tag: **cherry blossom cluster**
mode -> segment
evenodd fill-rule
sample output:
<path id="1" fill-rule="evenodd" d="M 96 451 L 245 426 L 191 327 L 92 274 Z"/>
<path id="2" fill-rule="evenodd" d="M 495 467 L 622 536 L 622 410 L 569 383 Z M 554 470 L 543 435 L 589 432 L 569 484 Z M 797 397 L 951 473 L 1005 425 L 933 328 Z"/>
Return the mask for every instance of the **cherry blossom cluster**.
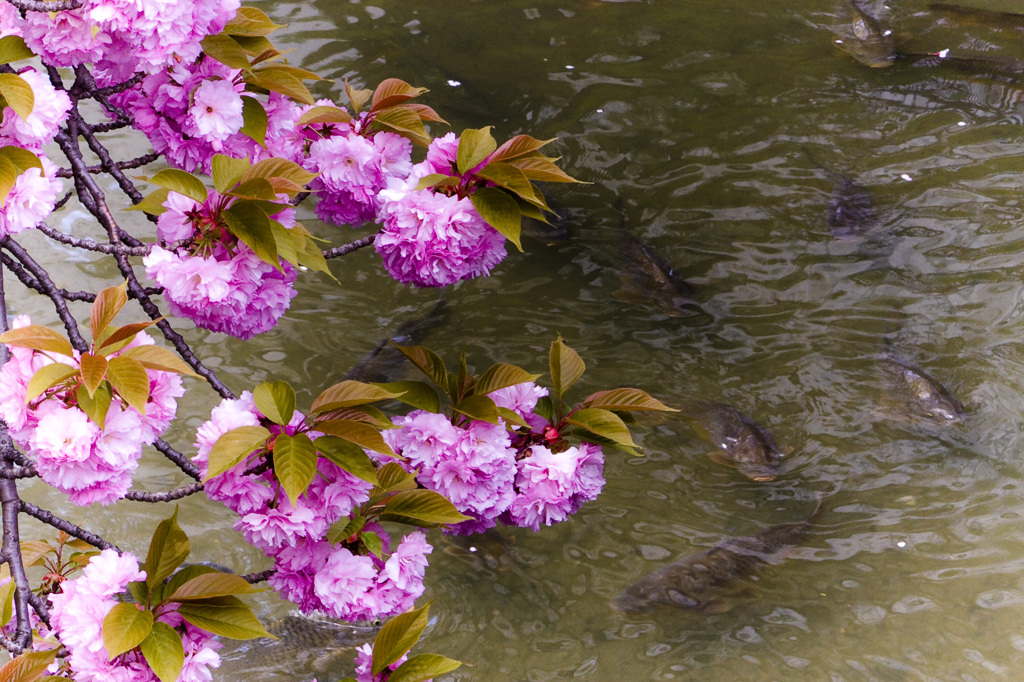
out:
<path id="1" fill-rule="evenodd" d="M 382 258 L 389 274 L 398 281 L 421 287 L 444 287 L 463 280 L 486 275 L 506 257 L 505 238 L 481 218 L 468 196 L 451 195 L 432 187 L 417 189 L 421 179 L 432 174 L 459 175 L 454 169 L 459 141 L 453 132 L 432 141 L 424 161 L 415 165 L 406 180 L 393 180 L 381 194 L 382 206 L 379 215 L 383 228 L 375 241 L 375 248 Z"/>
<path id="2" fill-rule="evenodd" d="M 287 262 L 278 269 L 261 259 L 250 248 L 226 230 L 222 214 L 236 199 L 211 192 L 203 203 L 176 192 L 170 192 L 164 206 L 168 209 L 158 218 L 158 235 L 165 245 L 188 240 L 190 246 L 168 250 L 155 245 L 143 261 L 148 277 L 164 287 L 169 308 L 173 314 L 191 319 L 200 327 L 246 339 L 273 328 L 297 293 L 293 286 L 297 271 Z M 272 217 L 288 229 L 294 226 L 294 209 L 283 203 L 281 212 Z"/>
<path id="3" fill-rule="evenodd" d="M 541 525 L 550 525 L 564 520 L 586 502 L 595 499 L 603 487 L 603 455 L 601 447 L 587 442 L 554 452 L 546 443 L 552 444 L 557 438 L 547 421 L 533 413 L 539 398 L 547 394 L 547 390 L 528 381 L 488 394 L 497 405 L 514 411 L 531 425 L 528 433 L 519 433 L 504 426 L 473 420 L 466 426 L 457 426 L 442 414 L 418 410 L 391 420 L 401 428 L 385 431 L 382 435 L 390 447 L 405 458 L 400 464 L 416 477 L 421 485 L 447 497 L 460 512 L 475 519 L 450 527 L 451 532 L 466 534 L 482 532 L 500 522 L 539 530 Z M 378 460 L 390 459 L 378 453 Z"/>
<path id="4" fill-rule="evenodd" d="M 52 631 L 68 651 L 66 659 L 77 682 L 158 682 L 158 678 L 136 649 L 111 659 L 103 641 L 102 631 L 104 618 L 119 601 L 118 596 L 125 592 L 129 583 L 146 579 L 146 571 L 140 570 L 138 560 L 130 552 L 120 555 L 112 549 L 107 549 L 92 558 L 79 577 L 62 582 L 60 593 L 50 594 Z M 180 617 L 172 606 L 157 615 L 157 621 L 165 623 L 181 634 L 185 658 L 177 682 L 208 682 L 211 678 L 210 669 L 220 666 L 220 658 L 217 652 L 221 645 L 210 633 L 195 627 Z"/>
<path id="5" fill-rule="evenodd" d="M 144 415 L 114 394 L 102 428 L 90 419 L 77 405 L 75 392 L 67 387 L 50 391 L 26 404 L 29 382 L 40 368 L 58 362 L 78 368 L 79 354 L 71 357 L 9 345 L 10 359 L 0 369 L 0 417 L 6 422 L 12 439 L 34 459 L 36 471 L 44 481 L 67 495 L 75 505 L 108 504 L 123 498 L 129 487 L 144 445 L 152 444 L 174 418 L 177 407 L 176 399 L 184 394 L 181 377 L 174 373 L 156 370 L 146 370 L 150 383 L 150 395 Z M 141 331 L 126 348 L 153 344 L 153 339 Z M 14 320 L 13 328 L 29 326 L 28 316 L 20 316 Z"/>
<path id="6" fill-rule="evenodd" d="M 208 35 L 219 33 L 238 10 L 239 0 L 162 0 L 140 3 L 123 0 L 84 0 L 80 8 L 55 12 L 30 11 L 21 16 L 13 6 L 4 3 L 0 18 L 0 30 L 5 35 L 21 35 L 31 49 L 48 65 L 65 67 L 86 63 L 94 64 L 93 74 L 101 86 L 112 85 L 128 79 L 137 71 L 153 73 L 180 59 L 191 63 L 201 51 L 200 42 Z"/>
<path id="7" fill-rule="evenodd" d="M 319 611 L 345 620 L 366 620 L 389 616 L 408 610 L 423 591 L 423 575 L 431 548 L 421 531 L 404 536 L 392 553 L 388 536 L 378 524 L 369 523 L 360 531 L 376 533 L 384 543 L 380 556 L 353 552 L 359 543 L 343 541 L 333 545 L 326 538 L 331 525 L 352 515 L 369 497 L 371 485 L 353 476 L 324 457 L 318 457 L 316 479 L 293 505 L 269 469 L 261 470 L 246 460 L 206 482 L 207 497 L 220 501 L 240 515 L 234 526 L 252 544 L 274 559 L 276 572 L 269 581 L 282 597 L 295 603 L 305 612 Z M 237 400 L 225 400 L 211 412 L 211 419 L 198 428 L 194 461 L 206 475 L 209 453 L 221 435 L 238 427 L 267 425 L 248 391 Z M 294 435 L 303 426 L 304 416 L 297 411 L 287 428 L 271 425 L 270 432 Z"/>

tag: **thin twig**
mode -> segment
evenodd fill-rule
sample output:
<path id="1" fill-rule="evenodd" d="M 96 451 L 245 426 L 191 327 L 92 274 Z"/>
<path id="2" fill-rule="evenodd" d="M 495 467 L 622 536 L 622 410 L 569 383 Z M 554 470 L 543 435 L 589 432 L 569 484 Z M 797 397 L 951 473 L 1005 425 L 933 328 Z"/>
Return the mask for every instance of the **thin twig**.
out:
<path id="1" fill-rule="evenodd" d="M 197 482 L 192 484 L 169 491 L 153 492 L 145 492 L 129 490 L 125 495 L 125 499 L 134 501 L 155 503 L 158 502 L 167 502 L 177 500 L 200 492 L 205 488 L 202 482 Z"/>
<path id="2" fill-rule="evenodd" d="M 77 9 L 81 7 L 82 3 L 77 0 L 52 1 L 32 0 L 8 0 L 12 5 L 21 10 L 40 12 L 57 12 Z"/>
<path id="3" fill-rule="evenodd" d="M 241 577 L 251 584 L 266 581 L 277 572 L 276 569 L 268 569 L 263 571 L 254 573 L 246 574 Z"/>
<path id="4" fill-rule="evenodd" d="M 118 254 L 132 256 L 145 256 L 149 254 L 152 246 L 130 247 L 123 244 L 103 244 L 90 240 L 77 238 L 55 229 L 44 223 L 40 223 L 36 227 L 40 232 L 54 240 L 74 247 L 110 255 Z"/>
<path id="5" fill-rule="evenodd" d="M 120 555 L 121 551 L 117 546 L 90 532 L 50 512 L 24 500 L 19 500 L 20 511 L 29 515 L 44 523 L 86 542 L 101 549 L 115 549 Z M 0 487 L 8 482 L 0 480 Z"/>
<path id="6" fill-rule="evenodd" d="M 152 152 L 128 161 L 118 162 L 114 164 L 119 170 L 132 169 L 144 166 L 155 161 L 160 158 L 160 154 L 156 152 Z M 57 177 L 69 178 L 73 176 L 73 169 L 66 168 L 62 168 L 57 171 Z M 105 168 L 101 165 L 85 167 L 88 172 L 94 174 L 105 172 Z M 93 132 L 99 132 L 99 126 L 93 126 Z"/>
<path id="7" fill-rule="evenodd" d="M 198 467 L 189 460 L 186 456 L 175 449 L 162 439 L 158 438 L 154 443 L 153 446 L 164 455 L 184 472 L 195 480 L 199 481 L 201 477 Z"/>
<path id="8" fill-rule="evenodd" d="M 355 241 L 323 252 L 324 259 L 331 259 L 344 256 L 357 250 L 373 244 L 376 234 L 374 234 Z"/>

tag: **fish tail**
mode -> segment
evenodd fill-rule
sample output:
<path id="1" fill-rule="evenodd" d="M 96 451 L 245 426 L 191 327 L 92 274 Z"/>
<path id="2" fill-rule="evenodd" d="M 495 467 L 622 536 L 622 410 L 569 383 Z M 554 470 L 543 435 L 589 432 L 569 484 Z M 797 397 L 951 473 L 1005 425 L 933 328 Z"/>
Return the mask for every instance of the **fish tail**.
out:
<path id="1" fill-rule="evenodd" d="M 816 505 L 808 520 L 810 524 L 816 523 L 824 507 L 824 500 L 826 499 L 826 495 L 824 491 L 817 491 L 815 494 Z"/>

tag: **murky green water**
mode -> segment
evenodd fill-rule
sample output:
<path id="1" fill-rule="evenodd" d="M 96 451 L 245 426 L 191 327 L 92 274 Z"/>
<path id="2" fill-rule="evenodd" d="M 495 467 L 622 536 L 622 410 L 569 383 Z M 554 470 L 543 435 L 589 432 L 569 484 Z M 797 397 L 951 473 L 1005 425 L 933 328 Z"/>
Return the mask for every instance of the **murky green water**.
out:
<path id="1" fill-rule="evenodd" d="M 263 4 L 296 44 L 296 60 L 337 81 L 318 86 L 337 94 L 345 77 L 367 86 L 392 75 L 432 89 L 427 99 L 459 129 L 493 124 L 500 140 L 520 132 L 554 138 L 567 170 L 590 185 L 551 188 L 551 197 L 571 219 L 572 239 L 552 246 L 533 240 L 489 277 L 450 290 L 451 320 L 426 341 L 449 358 L 464 347 L 478 368 L 496 358 L 543 370 L 547 344 L 560 331 L 589 363 L 580 392 L 619 385 L 640 385 L 671 404 L 694 398 L 733 404 L 773 430 L 779 444 L 795 447 L 782 477 L 758 484 L 709 461 L 708 447 L 679 417 L 657 419 L 640 433 L 645 459 L 608 452 L 606 492 L 570 521 L 537 534 L 510 530 L 516 561 L 497 570 L 479 556 L 444 552 L 451 542 L 438 534 L 426 585 L 435 618 L 424 646 L 467 663 L 450 680 L 983 680 L 1024 676 L 1024 530 L 1020 424 L 1024 418 L 1022 136 L 1024 93 L 1019 85 L 901 65 L 883 71 L 864 68 L 830 46 L 836 7 L 826 0 L 643 2 L 533 0 L 528 3 L 381 0 L 364 2 Z M 407 290 L 384 277 L 373 253 L 364 250 L 334 265 L 342 288 L 308 277 L 279 329 L 247 344 L 195 330 L 187 333 L 238 390 L 279 377 L 308 387 L 306 400 L 340 376 L 387 332 L 434 301 L 437 293 Z M 664 608 L 631 618 L 610 611 L 609 601 L 628 584 L 671 560 L 809 513 L 816 490 L 829 494 L 819 526 L 788 563 L 762 571 L 752 598 L 717 616 Z M 966 403 L 971 415 L 959 429 L 882 420 L 877 360 L 888 344 L 944 382 Z M 659 305 L 619 301 L 625 267 L 618 259 L 619 199 L 630 231 L 653 246 L 698 287 L 699 315 L 672 318 Z M 948 47 L 1019 57 L 1024 33 L 938 24 L 920 0 L 895 3 L 887 17 L 896 30 L 911 33 L 906 49 L 933 51 Z M 188 501 L 180 511 L 197 553 L 242 572 L 267 567 L 260 553 L 239 546 L 226 508 Z M 874 197 L 881 227 L 861 241 L 835 242 L 824 220 L 833 182 L 823 167 L 855 177 Z M 54 500 L 48 504 L 143 553 L 157 516 L 150 507 L 130 504 L 84 513 Z M 247 674 L 237 653 L 224 680 L 305 680 L 328 663 L 277 661 L 279 673 Z M 172 441 L 185 449 L 215 400 L 198 388 Z M 154 457 L 141 467 L 137 487 L 172 487 L 181 477 Z M 345 676 L 345 664 L 318 674 L 321 682 Z M 286 608 L 266 599 L 260 613 L 279 616 Z M 75 274 L 112 275 L 84 263 Z M 988 7 L 1021 11 L 1020 3 L 1007 0 Z"/>

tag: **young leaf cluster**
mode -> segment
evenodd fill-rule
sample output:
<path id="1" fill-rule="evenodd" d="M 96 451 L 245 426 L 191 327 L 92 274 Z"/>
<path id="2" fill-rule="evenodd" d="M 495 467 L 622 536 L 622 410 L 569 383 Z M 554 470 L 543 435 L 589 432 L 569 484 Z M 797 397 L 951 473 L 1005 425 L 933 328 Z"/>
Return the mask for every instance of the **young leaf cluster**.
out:
<path id="1" fill-rule="evenodd" d="M 461 662 L 434 654 L 421 654 L 411 657 L 395 668 L 391 668 L 417 643 L 428 623 L 429 603 L 422 607 L 397 616 L 384 625 L 374 640 L 371 670 L 375 680 L 385 670 L 391 671 L 386 679 L 390 682 L 421 682 L 453 671 L 461 666 Z M 341 682 L 355 682 L 354 678 L 347 678 Z"/>
<path id="2" fill-rule="evenodd" d="M 158 525 L 151 540 L 145 563 L 140 566 L 147 574 L 146 580 L 130 583 L 128 587 L 132 600 L 116 604 L 104 618 L 102 629 L 103 643 L 112 659 L 137 649 L 162 682 L 174 682 L 179 676 L 184 660 L 184 650 L 180 632 L 157 619 L 163 613 L 173 608 L 188 623 L 217 635 L 235 639 L 271 637 L 239 595 L 263 591 L 253 587 L 240 576 L 221 572 L 203 565 L 182 566 L 190 552 L 189 538 L 177 524 L 177 508 L 173 515 Z"/>
<path id="3" fill-rule="evenodd" d="M 266 159 L 255 163 L 218 154 L 212 160 L 212 181 L 220 198 L 205 217 L 194 219 L 193 225 L 197 231 L 192 247 L 194 253 L 204 255 L 217 244 L 232 245 L 242 241 L 262 260 L 280 271 L 282 259 L 298 267 L 330 274 L 325 259 L 313 236 L 299 222 L 289 229 L 273 217 L 290 206 L 282 204 L 279 195 L 283 194 L 293 199 L 316 176 L 292 161 L 279 158 Z M 184 195 L 201 204 L 206 203 L 210 195 L 206 184 L 197 175 L 176 169 L 163 169 L 148 180 L 160 187 L 128 210 L 141 210 L 155 217 L 167 210 L 164 204 L 170 191 Z"/>
<path id="4" fill-rule="evenodd" d="M 553 140 L 538 140 L 528 135 L 517 135 L 499 147 L 490 132 L 490 127 L 464 130 L 459 140 L 456 162 L 449 174 L 431 174 L 422 179 L 418 188 L 433 188 L 437 191 L 461 197 L 468 196 L 482 219 L 522 250 L 520 239 L 521 220 L 524 216 L 547 222 L 544 212 L 553 213 L 535 182 L 579 182 L 556 166 L 557 158 L 544 156 L 539 150 Z"/>
<path id="5" fill-rule="evenodd" d="M 190 367 L 172 352 L 155 345 L 142 345 L 125 349 L 138 334 L 160 320 L 128 324 L 118 327 L 111 327 L 112 321 L 127 303 L 127 283 L 114 287 L 109 287 L 98 294 L 91 307 L 91 330 L 93 341 L 88 351 L 81 354 L 77 368 L 61 360 L 73 357 L 75 352 L 67 338 L 52 329 L 39 325 L 31 325 L 11 330 L 0 335 L 0 343 L 42 352 L 56 361 L 39 369 L 30 380 L 27 387 L 26 404 L 32 405 L 55 396 L 71 405 L 76 405 L 102 429 L 114 395 L 144 415 L 150 395 L 150 380 L 146 370 L 155 370 L 196 376 Z"/>

